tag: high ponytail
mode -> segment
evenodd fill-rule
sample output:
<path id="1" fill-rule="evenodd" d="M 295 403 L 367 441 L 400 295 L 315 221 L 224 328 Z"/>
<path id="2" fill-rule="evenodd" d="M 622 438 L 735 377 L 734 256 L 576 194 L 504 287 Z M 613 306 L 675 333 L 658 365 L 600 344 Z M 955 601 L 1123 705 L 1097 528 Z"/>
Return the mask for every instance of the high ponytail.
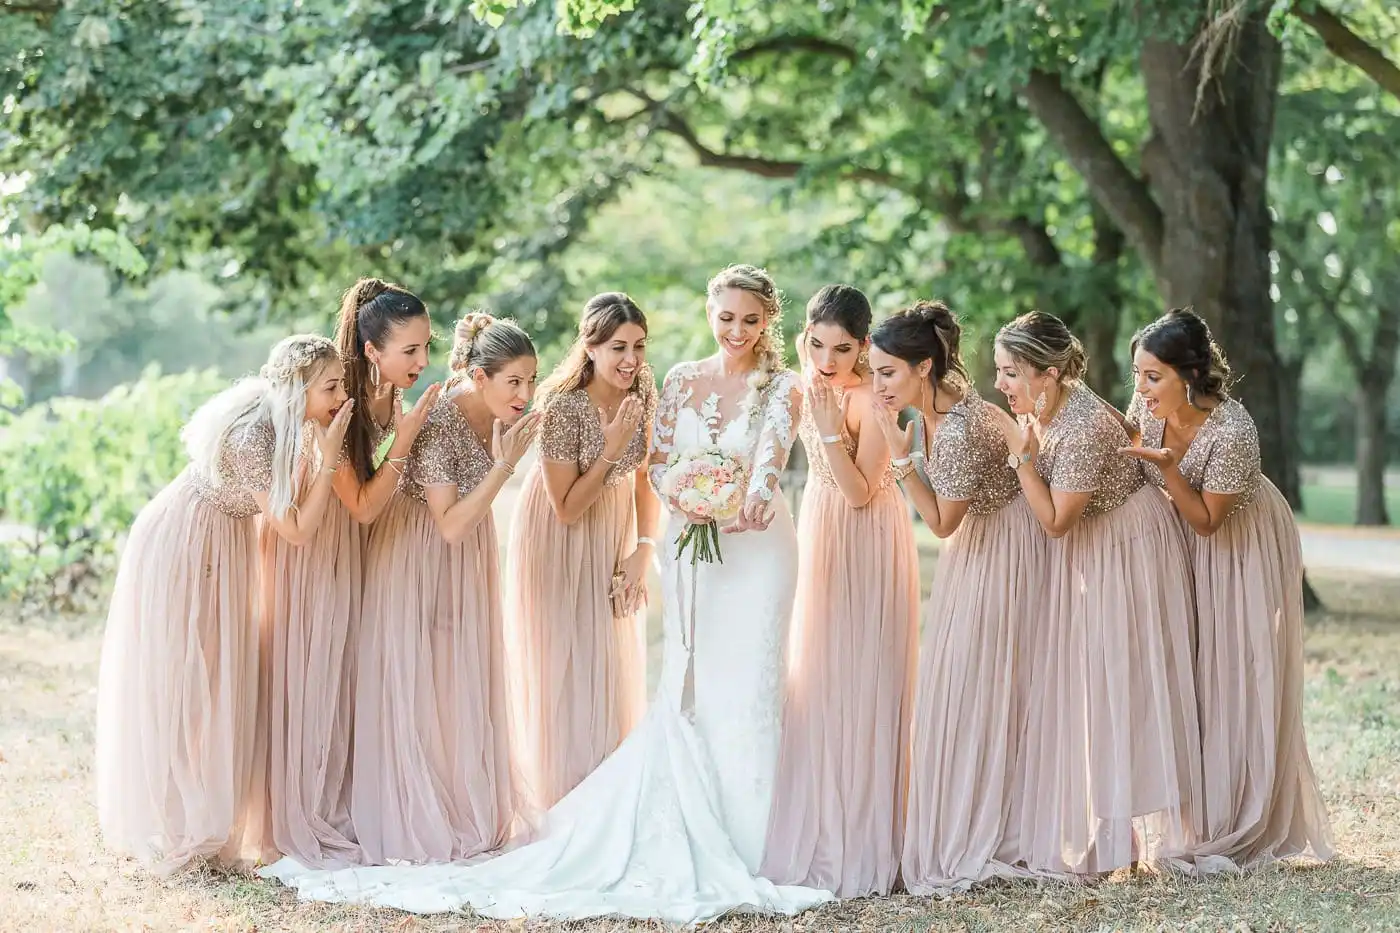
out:
<path id="1" fill-rule="evenodd" d="M 345 387 L 348 395 L 355 403 L 346 437 L 351 462 L 361 482 L 366 482 L 373 472 L 374 434 L 369 396 L 375 387 L 375 373 L 365 349 L 367 343 L 382 350 L 394 329 L 404 323 L 428 314 L 426 307 L 418 297 L 401 286 L 375 278 L 361 278 L 342 295 L 335 342 L 345 365 Z"/>

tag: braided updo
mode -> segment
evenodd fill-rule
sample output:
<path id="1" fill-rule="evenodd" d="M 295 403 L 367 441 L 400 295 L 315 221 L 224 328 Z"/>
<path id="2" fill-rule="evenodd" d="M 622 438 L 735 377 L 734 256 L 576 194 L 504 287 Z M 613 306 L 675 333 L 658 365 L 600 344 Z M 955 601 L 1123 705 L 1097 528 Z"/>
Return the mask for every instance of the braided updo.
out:
<path id="1" fill-rule="evenodd" d="M 961 328 L 956 316 L 942 301 L 920 300 L 911 306 L 900 310 L 877 325 L 871 335 L 871 342 L 882 351 L 915 366 L 926 360 L 931 360 L 929 380 L 935 387 L 949 379 L 966 388 L 971 382 L 960 354 Z"/>
<path id="2" fill-rule="evenodd" d="M 1206 322 L 1190 308 L 1176 308 L 1141 329 L 1132 339 L 1131 350 L 1134 355 L 1140 347 L 1174 369 L 1187 386 L 1188 401 L 1194 406 L 1201 397 L 1219 398 L 1225 395 L 1231 383 L 1231 371 L 1223 352 L 1215 341 Z"/>
<path id="3" fill-rule="evenodd" d="M 1058 317 L 1041 311 L 1033 311 L 1022 315 L 1002 327 L 996 336 L 995 343 L 1020 363 L 1042 372 L 1055 368 L 1059 374 L 1058 381 L 1063 383 L 1081 380 L 1087 371 L 1087 355 L 1082 344 Z"/>
<path id="4" fill-rule="evenodd" d="M 748 264 L 736 264 L 725 268 L 711 279 L 707 286 L 707 296 L 712 299 L 729 288 L 749 293 L 758 300 L 764 311 L 764 330 L 755 343 L 754 350 L 759 368 L 770 375 L 785 368 L 784 349 L 781 327 L 783 296 L 766 270 Z"/>

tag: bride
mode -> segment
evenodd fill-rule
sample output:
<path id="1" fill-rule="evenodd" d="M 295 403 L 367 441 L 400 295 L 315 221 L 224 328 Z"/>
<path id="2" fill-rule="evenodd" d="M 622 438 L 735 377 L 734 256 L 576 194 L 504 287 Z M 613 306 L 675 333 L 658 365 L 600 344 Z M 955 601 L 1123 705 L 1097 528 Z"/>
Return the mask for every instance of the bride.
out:
<path id="1" fill-rule="evenodd" d="M 396 866 L 312 872 L 287 858 L 262 871 L 313 899 L 367 903 L 425 913 L 471 907 L 485 916 L 503 919 L 531 916 L 571 919 L 617 915 L 689 924 L 740 909 L 792 914 L 831 899 L 829 892 L 774 884 L 758 876 L 778 754 L 783 654 L 798 568 L 795 527 L 778 483 L 796 431 L 802 397 L 796 374 L 784 368 L 778 329 L 781 298 L 766 272 L 742 264 L 722 270 L 708 285 L 706 312 L 720 352 L 707 360 L 678 364 L 666 377 L 658 407 L 652 462 L 654 484 L 672 451 L 716 444 L 743 457 L 750 466 L 746 505 L 721 540 L 722 563 L 697 563 L 677 554 L 675 539 L 690 521 L 674 502 L 660 565 L 664 599 L 664 649 L 660 681 L 649 713 L 617 750 L 547 814 L 533 842 L 478 864 Z"/>

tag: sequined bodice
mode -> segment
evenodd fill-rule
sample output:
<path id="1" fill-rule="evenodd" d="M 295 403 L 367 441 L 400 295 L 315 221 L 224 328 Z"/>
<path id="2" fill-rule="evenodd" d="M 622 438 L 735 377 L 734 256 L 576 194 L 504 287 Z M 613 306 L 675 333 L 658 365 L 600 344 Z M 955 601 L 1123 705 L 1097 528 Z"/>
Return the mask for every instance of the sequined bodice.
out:
<path id="1" fill-rule="evenodd" d="M 574 462 L 580 473 L 587 472 L 603 453 L 605 442 L 599 412 L 584 388 L 552 397 L 546 404 L 540 439 L 540 455 L 546 459 Z M 638 394 L 643 406 L 642 416 L 631 440 L 616 464 L 609 467 L 604 485 L 613 486 L 624 481 L 643 465 L 649 454 L 648 444 L 656 408 L 656 393 L 651 371 L 645 368 L 637 375 L 640 385 Z"/>
<path id="2" fill-rule="evenodd" d="M 1117 418 L 1093 392 L 1082 384 L 1076 384 L 1070 391 L 1061 408 L 1045 431 L 1035 463 L 1036 470 L 1053 490 L 1093 493 L 1083 513 L 1085 517 L 1106 513 L 1118 507 L 1146 483 L 1137 461 L 1118 452 L 1127 444 L 1128 438 Z"/>
<path id="3" fill-rule="evenodd" d="M 943 499 L 969 502 L 968 512 L 982 515 L 995 513 L 1020 495 L 1020 486 L 1014 471 L 1007 464 L 1008 448 L 1003 434 L 996 422 L 990 404 L 981 399 L 973 390 L 966 397 L 952 406 L 930 438 L 926 439 L 923 424 L 918 434 L 919 447 L 925 447 L 926 452 L 915 451 L 915 456 L 923 460 L 924 473 L 935 493 Z"/>
<path id="4" fill-rule="evenodd" d="M 419 502 L 426 502 L 425 486 L 456 485 L 460 497 L 470 493 L 489 473 L 496 461 L 484 447 L 456 402 L 444 394 L 432 408 L 410 452 L 403 491 Z"/>
<path id="5" fill-rule="evenodd" d="M 827 445 L 821 441 L 822 436 L 810 409 L 804 405 L 799 424 L 799 436 L 807 453 L 809 482 L 814 479 L 830 488 L 838 488 L 827 457 Z M 858 438 L 852 435 L 847 425 L 843 423 L 840 434 L 847 454 L 854 460 L 858 449 Z M 879 480 L 880 489 L 892 487 L 896 482 L 892 468 L 887 464 Z M 834 388 L 838 401 L 842 400 L 846 393 L 842 388 Z"/>
<path id="6" fill-rule="evenodd" d="M 1239 511 L 1251 502 L 1261 483 L 1261 464 L 1257 428 L 1245 407 L 1232 398 L 1225 398 L 1209 414 L 1180 460 L 1177 468 L 1193 489 L 1225 495 L 1239 494 L 1239 498 L 1231 512 Z M 1142 405 L 1139 396 L 1135 396 L 1128 418 L 1140 428 L 1143 446 L 1159 448 L 1163 446 L 1166 423 L 1151 416 Z M 1153 484 L 1165 489 L 1165 482 L 1157 464 L 1144 463 L 1144 473 Z"/>
<path id="7" fill-rule="evenodd" d="M 249 518 L 261 512 L 253 492 L 266 492 L 271 486 L 273 453 L 275 445 L 275 434 L 270 422 L 258 422 L 229 436 L 221 450 L 217 478 L 211 478 L 194 465 L 187 467 L 183 475 L 200 498 L 219 511 L 234 518 Z"/>

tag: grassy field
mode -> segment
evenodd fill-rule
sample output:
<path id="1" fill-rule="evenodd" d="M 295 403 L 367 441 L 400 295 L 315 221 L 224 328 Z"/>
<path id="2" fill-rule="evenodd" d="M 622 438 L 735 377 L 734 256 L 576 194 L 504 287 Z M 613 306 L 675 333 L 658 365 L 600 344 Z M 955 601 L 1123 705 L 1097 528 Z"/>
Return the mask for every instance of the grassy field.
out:
<path id="1" fill-rule="evenodd" d="M 1332 814 L 1340 856 L 1332 864 L 1290 866 L 1244 876 L 1200 880 L 1127 874 L 1082 887 L 1002 884 L 942 901 L 902 896 L 837 904 L 786 921 L 734 916 L 711 925 L 717 931 L 940 930 L 1213 930 L 1400 930 L 1400 580 L 1316 579 L 1332 614 L 1314 621 L 1307 644 L 1307 717 L 1313 758 Z M 603 920 L 586 924 L 494 923 L 465 914 L 419 917 L 383 910 L 301 903 L 276 884 L 204 870 L 158 881 L 103 850 L 98 838 L 92 792 L 93 706 L 100 622 L 89 618 L 55 618 L 24 625 L 0 615 L 0 917 L 2 931 L 242 931 L 246 933 L 348 931 L 660 930 L 664 925 Z"/>
<path id="2" fill-rule="evenodd" d="M 1310 465 L 1302 468 L 1302 486 L 1303 508 L 1298 520 L 1325 525 L 1353 525 L 1356 514 L 1356 476 L 1354 468 L 1347 466 Z M 1386 499 L 1391 526 L 1400 526 L 1400 471 L 1390 471 L 1387 476 Z"/>

